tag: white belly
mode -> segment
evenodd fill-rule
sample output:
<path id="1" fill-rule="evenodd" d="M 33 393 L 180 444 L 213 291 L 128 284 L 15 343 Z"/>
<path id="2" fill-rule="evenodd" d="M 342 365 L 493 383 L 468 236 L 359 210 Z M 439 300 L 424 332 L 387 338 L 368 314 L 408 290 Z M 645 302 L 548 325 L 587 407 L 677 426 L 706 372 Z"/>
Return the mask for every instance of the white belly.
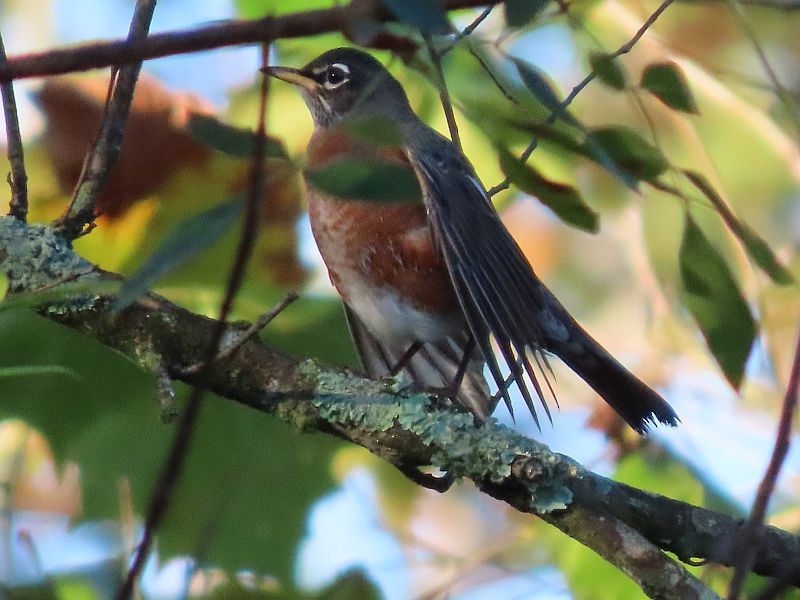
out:
<path id="1" fill-rule="evenodd" d="M 460 316 L 450 316 L 434 315 L 417 309 L 407 302 L 403 302 L 401 298 L 395 291 L 385 288 L 369 288 L 355 277 L 351 279 L 346 276 L 341 278 L 340 285 L 346 288 L 350 307 L 375 337 L 401 345 L 410 345 L 413 341 L 434 342 L 441 341 L 457 335 L 464 330 L 465 326 Z"/>

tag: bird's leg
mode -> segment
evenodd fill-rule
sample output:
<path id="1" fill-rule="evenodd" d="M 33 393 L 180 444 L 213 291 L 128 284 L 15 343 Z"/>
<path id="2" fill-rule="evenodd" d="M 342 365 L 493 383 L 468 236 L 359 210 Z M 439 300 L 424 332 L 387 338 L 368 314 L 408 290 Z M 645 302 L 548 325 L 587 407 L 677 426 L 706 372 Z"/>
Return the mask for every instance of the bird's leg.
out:
<path id="1" fill-rule="evenodd" d="M 461 406 L 456 400 L 462 383 L 476 346 L 475 338 L 471 334 L 464 348 L 462 357 L 455 375 L 450 384 L 440 388 L 429 388 L 429 391 L 438 395 L 442 399 L 454 400 L 456 408 Z"/>
<path id="2" fill-rule="evenodd" d="M 453 398 L 457 396 L 459 390 L 476 346 L 476 342 L 474 336 L 470 335 L 464 350 L 463 356 L 455 376 L 450 386 L 450 390 Z"/>
<path id="3" fill-rule="evenodd" d="M 413 357 L 422 347 L 422 342 L 416 339 L 408 348 L 396 363 L 396 364 L 392 366 L 389 372 L 389 376 L 393 377 L 399 374 L 408 364 Z"/>
<path id="4" fill-rule="evenodd" d="M 516 380 L 519 374 L 523 372 L 523 361 L 521 357 L 515 361 L 513 368 L 510 365 L 511 371 L 508 377 L 504 379 L 502 385 L 500 385 L 498 391 L 492 396 L 492 400 L 496 402 L 500 400 L 506 392 Z"/>

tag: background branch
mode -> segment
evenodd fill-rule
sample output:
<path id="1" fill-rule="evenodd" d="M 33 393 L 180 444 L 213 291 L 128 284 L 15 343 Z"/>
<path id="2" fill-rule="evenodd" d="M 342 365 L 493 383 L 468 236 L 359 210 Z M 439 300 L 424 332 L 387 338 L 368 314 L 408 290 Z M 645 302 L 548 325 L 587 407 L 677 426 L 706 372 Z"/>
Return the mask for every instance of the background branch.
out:
<path id="1" fill-rule="evenodd" d="M 740 519 L 629 487 L 587 471 L 571 459 L 492 421 L 477 429 L 470 416 L 431 406 L 426 396 L 388 393 L 382 382 L 366 380 L 344 371 L 323 368 L 313 361 L 298 361 L 272 350 L 256 339 L 245 342 L 236 354 L 215 362 L 202 380 L 185 369 L 201 360 L 217 322 L 191 313 L 153 294 L 116 316 L 110 309 L 113 299 L 98 294 L 74 298 L 56 310 L 40 309 L 41 314 L 93 337 L 126 355 L 144 368 L 151 368 L 154 355 L 171 376 L 274 415 L 300 431 L 318 431 L 335 435 L 362 446 L 391 463 L 404 468 L 433 464 L 458 477 L 470 478 L 481 490 L 523 511 L 540 516 L 609 559 L 627 573 L 637 571 L 639 580 L 658 586 L 628 554 L 624 544 L 611 553 L 609 542 L 627 543 L 632 529 L 653 545 L 675 553 L 680 559 L 701 558 L 729 566 L 737 559 L 728 541 L 736 537 L 741 525 Z M 9 217 L 0 218 L 0 265 L 9 275 L 11 293 L 30 291 L 75 273 L 88 273 L 82 280 L 100 284 L 113 276 L 94 270 L 46 227 L 29 226 Z M 800 538 L 774 527 L 766 527 L 752 570 L 765 576 L 781 576 L 800 561 Z M 698 584 L 684 569 L 677 569 L 687 590 L 694 590 Z M 237 329 L 226 324 L 226 334 L 236 338 Z M 591 534 L 601 521 L 606 534 Z M 650 595 L 668 594 L 666 590 L 648 589 Z M 647 549 L 634 539 L 635 547 Z"/>
<path id="2" fill-rule="evenodd" d="M 744 585 L 746 575 L 760 547 L 763 543 L 762 536 L 763 527 L 770 499 L 774 491 L 777 479 L 791 444 L 792 423 L 797 413 L 798 403 L 798 391 L 800 387 L 800 332 L 797 339 L 791 373 L 783 403 L 772 455 L 757 492 L 750 515 L 735 544 L 735 551 L 737 558 L 734 575 L 727 596 L 728 600 L 737 600 Z"/>
<path id="3" fill-rule="evenodd" d="M 270 77 L 262 75 L 256 141 L 250 168 L 247 197 L 241 235 L 234 260 L 229 273 L 224 295 L 219 309 L 218 318 L 214 324 L 196 374 L 198 381 L 204 381 L 214 360 L 222 357 L 218 355 L 226 328 L 226 323 L 243 280 L 253 249 L 257 235 L 262 195 L 265 187 L 266 125 L 266 114 Z M 178 422 L 172 445 L 152 494 L 145 521 L 143 535 L 129 571 L 117 597 L 121 600 L 127 600 L 133 594 L 134 584 L 146 561 L 156 532 L 172 502 L 180 476 L 189 453 L 205 390 L 201 385 L 194 385 L 187 401 L 187 405 Z M 268 67 L 268 47 L 264 45 L 262 67 Z"/>
<path id="4" fill-rule="evenodd" d="M 28 209 L 27 188 L 27 176 L 24 161 L 24 151 L 21 136 L 13 84 L 9 81 L 0 84 L 6 128 L 7 140 L 7 153 L 11 168 L 11 172 L 8 179 L 11 189 L 10 215 L 22 221 L 26 221 Z M 7 60 L 2 35 L 0 35 L 0 68 Z"/>
<path id="5" fill-rule="evenodd" d="M 88 224 L 91 228 L 95 215 L 97 200 L 119 156 L 124 138 L 125 127 L 142 61 L 121 67 L 112 73 L 106 109 L 95 143 L 87 160 L 86 167 L 79 182 L 73 199 L 65 214 L 54 224 L 54 228 L 66 238 L 71 239 L 77 238 Z M 156 0 L 139 0 L 136 5 L 133 18 L 129 29 L 128 42 L 133 43 L 146 39 L 156 4 Z"/>
<path id="6" fill-rule="evenodd" d="M 236 20 L 221 22 L 187 30 L 154 34 L 143 40 L 118 40 L 98 42 L 12 57 L 0 68 L 0 81 L 66 73 L 113 66 L 130 62 L 238 45 L 261 44 L 265 40 L 305 37 L 338 31 L 349 32 L 352 23 L 366 18 L 384 22 L 394 20 L 394 16 L 374 0 L 352 0 L 348 5 L 246 21 Z M 499 4 L 502 0 L 443 0 L 442 4 L 445 11 Z"/>

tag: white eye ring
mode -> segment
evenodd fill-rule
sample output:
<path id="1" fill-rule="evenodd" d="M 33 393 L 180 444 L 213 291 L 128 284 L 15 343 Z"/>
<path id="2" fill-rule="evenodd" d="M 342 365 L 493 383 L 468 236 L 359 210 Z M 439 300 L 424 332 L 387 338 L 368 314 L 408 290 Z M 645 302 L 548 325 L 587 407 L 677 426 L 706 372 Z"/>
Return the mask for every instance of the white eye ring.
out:
<path id="1" fill-rule="evenodd" d="M 322 84 L 324 88 L 331 90 L 335 89 L 351 80 L 349 79 L 350 70 L 348 66 L 342 63 L 334 63 L 326 68 L 324 72 L 324 79 Z"/>

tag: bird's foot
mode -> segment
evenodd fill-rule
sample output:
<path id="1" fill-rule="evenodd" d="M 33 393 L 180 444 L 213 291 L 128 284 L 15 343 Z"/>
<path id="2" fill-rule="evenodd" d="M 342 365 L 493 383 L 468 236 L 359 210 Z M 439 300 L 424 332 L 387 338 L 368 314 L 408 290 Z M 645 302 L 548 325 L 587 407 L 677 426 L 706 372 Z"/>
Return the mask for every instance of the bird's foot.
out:
<path id="1" fill-rule="evenodd" d="M 399 471 L 405 475 L 408 479 L 417 484 L 426 488 L 442 493 L 446 492 L 453 484 L 455 480 L 453 476 L 445 472 L 440 476 L 435 475 L 421 471 L 418 467 L 399 464 L 395 464 Z"/>

